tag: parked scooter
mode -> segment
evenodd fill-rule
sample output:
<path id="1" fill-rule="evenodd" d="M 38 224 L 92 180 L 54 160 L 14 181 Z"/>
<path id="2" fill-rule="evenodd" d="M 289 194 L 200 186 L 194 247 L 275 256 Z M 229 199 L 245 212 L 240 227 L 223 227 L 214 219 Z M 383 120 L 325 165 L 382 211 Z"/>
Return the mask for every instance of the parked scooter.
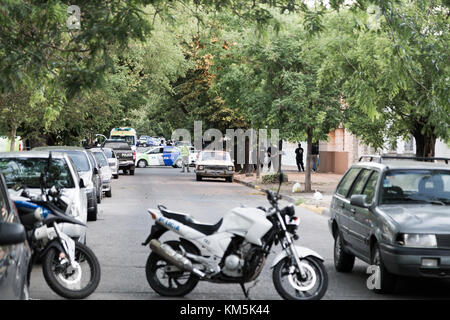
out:
<path id="1" fill-rule="evenodd" d="M 26 189 L 18 190 L 19 196 L 11 196 L 18 210 L 20 219 L 27 232 L 27 239 L 32 251 L 32 261 L 29 266 L 28 277 L 29 282 L 33 264 L 38 260 L 42 260 L 42 267 L 45 280 L 51 289 L 60 296 L 70 299 L 83 299 L 93 293 L 99 284 L 101 272 L 99 263 L 94 253 L 87 246 L 73 240 L 61 230 L 60 223 L 71 223 L 84 226 L 86 225 L 68 215 L 70 208 L 61 196 L 61 190 L 57 185 L 47 189 L 46 178 L 51 161 L 51 152 L 46 169 L 41 175 L 41 194 L 33 197 Z"/>
<path id="2" fill-rule="evenodd" d="M 300 220 L 295 215 L 295 209 L 292 204 L 280 209 L 278 203 L 279 198 L 279 188 L 277 193 L 266 191 L 271 206 L 267 209 L 262 207 L 254 208 L 239 207 L 231 210 L 216 224 L 212 225 L 199 223 L 186 214 L 170 211 L 160 204 L 157 209 L 147 209 L 155 221 L 150 234 L 143 245 L 150 245 L 151 251 L 146 264 L 146 275 L 151 288 L 162 296 L 184 296 L 193 290 L 200 280 L 221 283 L 239 283 L 248 299 L 248 293 L 244 284 L 255 280 L 260 274 L 273 245 L 281 244 L 282 250 L 274 260 L 272 277 L 276 290 L 284 299 L 303 300 L 321 299 L 327 290 L 328 278 L 322 257 L 311 249 L 294 245 L 293 239 L 298 239 L 297 231 Z M 166 231 L 172 231 L 180 236 L 179 240 L 162 243 L 158 240 Z"/>

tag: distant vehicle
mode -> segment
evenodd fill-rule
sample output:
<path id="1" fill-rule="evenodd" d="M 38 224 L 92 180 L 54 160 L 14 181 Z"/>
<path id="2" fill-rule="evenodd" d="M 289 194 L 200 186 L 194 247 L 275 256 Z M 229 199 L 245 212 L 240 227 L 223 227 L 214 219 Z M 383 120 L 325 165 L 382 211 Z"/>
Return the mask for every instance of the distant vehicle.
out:
<path id="1" fill-rule="evenodd" d="M 113 149 L 119 161 L 119 169 L 123 171 L 124 174 L 130 173 L 130 175 L 134 175 L 135 169 L 136 153 L 126 142 L 120 141 L 115 141 L 107 140 L 103 145 L 104 148 L 109 148 Z"/>
<path id="2" fill-rule="evenodd" d="M 0 153 L 0 169 L 4 176 L 11 197 L 21 196 L 15 192 L 17 190 L 26 188 L 30 195 L 40 195 L 41 191 L 40 176 L 47 164 L 49 156 L 49 151 L 27 151 L 23 152 L 10 152 Z M 49 185 L 57 185 L 61 188 L 63 200 L 70 206 L 70 212 L 68 214 L 82 223 L 86 223 L 87 219 L 87 198 L 86 193 L 80 183 L 80 176 L 78 175 L 76 166 L 67 154 L 59 152 L 52 152 L 52 162 L 49 170 L 51 174 L 48 181 Z M 69 223 L 61 225 L 61 230 L 75 240 L 85 244 L 86 238 L 86 228 L 82 226 Z"/>
<path id="3" fill-rule="evenodd" d="M 180 152 L 178 148 L 169 146 L 161 146 L 157 147 L 151 148 L 145 152 L 137 155 L 136 164 L 139 168 L 144 168 L 148 166 L 167 166 L 180 167 L 181 165 Z"/>
<path id="4" fill-rule="evenodd" d="M 102 148 L 102 149 L 107 157 L 109 166 L 110 166 L 112 175 L 113 175 L 114 179 L 118 179 L 119 175 L 119 161 L 116 156 L 114 150 L 110 148 Z"/>
<path id="5" fill-rule="evenodd" d="M 448 164 L 429 162 L 438 160 L 438 158 L 428 158 L 426 162 L 416 161 L 406 157 L 384 156 L 368 156 L 369 161 L 360 161 L 368 157 L 363 157 L 347 171 L 337 186 L 331 201 L 329 227 L 335 241 L 334 250 L 334 262 L 337 272 L 352 272 L 356 257 L 367 263 L 377 266 L 379 271 L 379 287 L 373 288 L 376 293 L 393 292 L 397 276 L 405 276 L 450 279 L 450 174 L 449 159 L 442 159 Z"/>
<path id="6" fill-rule="evenodd" d="M 70 158 L 76 166 L 78 173 L 83 180 L 85 186 L 85 190 L 87 198 L 88 216 L 88 221 L 96 221 L 98 212 L 97 202 L 98 200 L 98 193 L 101 187 L 99 184 L 100 179 L 98 175 L 99 174 L 98 170 L 90 158 L 87 150 L 81 147 L 65 146 L 49 146 L 45 147 L 32 148 L 36 151 L 58 151 L 67 153 Z"/>
<path id="7" fill-rule="evenodd" d="M 197 181 L 201 181 L 203 177 L 216 178 L 225 178 L 229 182 L 233 181 L 234 172 L 235 168 L 230 156 L 229 152 L 223 151 L 201 151 L 199 154 L 195 169 Z"/>
<path id="8" fill-rule="evenodd" d="M 148 136 L 141 136 L 139 139 L 139 146 L 143 147 L 154 146 L 158 146 L 160 145 L 159 140 L 158 142 L 155 138 Z"/>
<path id="9" fill-rule="evenodd" d="M 17 212 L 10 198 L 4 178 L 2 174 L 0 174 L 0 249 L 0 299 L 5 300 L 14 300 L 18 299 L 25 300 L 29 300 L 28 270 L 31 264 L 31 251 L 26 238 L 26 231 L 20 220 Z"/>
<path id="10" fill-rule="evenodd" d="M 194 150 L 196 149 L 192 146 L 190 147 L 189 160 L 189 166 L 194 167 L 196 166 L 196 163 L 198 159 L 198 157 L 201 151 L 199 150 Z"/>
<path id="11" fill-rule="evenodd" d="M 120 127 L 116 128 L 113 128 L 110 133 L 110 139 L 125 139 L 132 149 L 132 150 L 136 150 L 137 144 L 137 137 L 135 129 L 128 127 Z"/>
<path id="12" fill-rule="evenodd" d="M 9 152 L 10 150 L 10 144 L 11 142 L 9 138 L 5 137 L 0 137 L 0 152 Z M 16 137 L 14 151 L 23 151 L 24 149 L 24 144 L 20 137 Z"/>
<path id="13" fill-rule="evenodd" d="M 89 150 L 91 150 L 100 166 L 100 174 L 102 181 L 102 191 L 105 192 L 105 196 L 107 197 L 111 197 L 112 195 L 112 188 L 111 184 L 112 172 L 108 162 L 108 158 L 107 157 L 101 148 L 93 148 Z"/>

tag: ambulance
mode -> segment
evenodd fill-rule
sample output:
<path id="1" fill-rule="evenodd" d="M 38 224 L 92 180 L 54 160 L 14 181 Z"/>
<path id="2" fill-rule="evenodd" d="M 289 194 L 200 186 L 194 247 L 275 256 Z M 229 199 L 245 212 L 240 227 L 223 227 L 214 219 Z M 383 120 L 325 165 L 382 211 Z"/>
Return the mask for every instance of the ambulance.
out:
<path id="1" fill-rule="evenodd" d="M 135 129 L 128 127 L 116 127 L 118 128 L 113 128 L 110 133 L 110 139 L 124 139 L 129 144 L 133 151 L 136 151 L 136 147 L 138 141 Z"/>

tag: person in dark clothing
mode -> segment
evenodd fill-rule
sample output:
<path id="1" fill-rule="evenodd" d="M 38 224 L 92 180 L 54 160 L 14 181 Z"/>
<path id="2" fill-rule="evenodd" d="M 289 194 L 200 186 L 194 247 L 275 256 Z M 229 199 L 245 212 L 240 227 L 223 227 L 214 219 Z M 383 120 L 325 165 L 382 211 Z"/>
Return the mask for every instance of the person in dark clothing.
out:
<path id="1" fill-rule="evenodd" d="M 303 155 L 304 149 L 302 148 L 300 143 L 299 142 L 298 147 L 295 151 L 296 157 L 296 161 L 298 169 L 299 172 L 304 171 L 305 171 L 304 166 L 303 159 Z"/>
<path id="2" fill-rule="evenodd" d="M 272 155 L 271 150 L 272 152 L 271 147 L 270 145 L 267 150 L 268 164 L 268 170 L 270 170 L 271 166 L 271 157 Z"/>

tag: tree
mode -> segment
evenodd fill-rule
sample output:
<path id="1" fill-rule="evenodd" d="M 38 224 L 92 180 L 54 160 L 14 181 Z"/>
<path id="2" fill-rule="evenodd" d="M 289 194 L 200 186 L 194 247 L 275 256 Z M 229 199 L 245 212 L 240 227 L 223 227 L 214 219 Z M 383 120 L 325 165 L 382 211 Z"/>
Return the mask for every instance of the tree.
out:
<path id="1" fill-rule="evenodd" d="M 434 156 L 434 147 L 437 137 L 447 142 L 450 138 L 450 123 L 448 47 L 449 39 L 448 21 L 449 11 L 443 1 L 383 1 L 374 11 L 381 10 L 376 25 L 370 24 L 371 11 L 364 8 L 351 12 L 342 9 L 338 14 L 328 15 L 327 28 L 328 56 L 321 68 L 321 79 L 330 83 L 338 82 L 348 107 L 346 111 L 346 126 L 365 142 L 375 147 L 382 148 L 386 140 L 392 143 L 399 137 L 408 138 L 411 134 L 416 140 L 416 155 L 423 157 Z"/>

